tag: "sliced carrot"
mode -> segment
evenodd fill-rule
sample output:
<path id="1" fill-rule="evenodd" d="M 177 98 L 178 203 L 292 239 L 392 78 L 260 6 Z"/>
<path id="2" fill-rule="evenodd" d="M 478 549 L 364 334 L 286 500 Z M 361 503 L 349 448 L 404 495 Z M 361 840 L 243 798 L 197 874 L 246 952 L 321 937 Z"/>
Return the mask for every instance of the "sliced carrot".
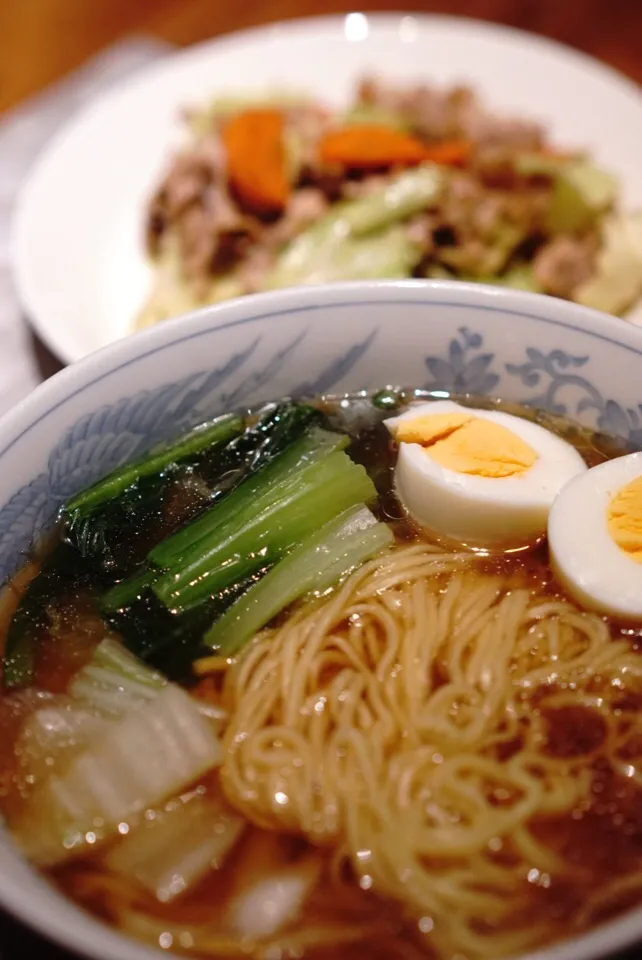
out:
<path id="1" fill-rule="evenodd" d="M 228 179 L 242 202 L 262 212 L 278 212 L 286 206 L 290 191 L 287 173 L 287 162 L 284 135 L 285 118 L 281 111 L 269 108 L 252 108 L 235 115 L 224 128 L 222 135 L 227 158 Z"/>
<path id="2" fill-rule="evenodd" d="M 472 144 L 464 140 L 455 140 L 451 141 L 446 141 L 425 146 L 425 160 L 438 164 L 452 166 L 460 166 L 466 163 L 470 157 L 472 150 Z"/>
<path id="3" fill-rule="evenodd" d="M 356 124 L 329 132 L 320 141 L 318 150 L 321 161 L 330 164 L 336 164 L 356 169 L 369 169 L 400 165 L 415 165 L 425 160 L 425 148 L 422 142 L 408 134 L 388 126 L 375 124 Z"/>

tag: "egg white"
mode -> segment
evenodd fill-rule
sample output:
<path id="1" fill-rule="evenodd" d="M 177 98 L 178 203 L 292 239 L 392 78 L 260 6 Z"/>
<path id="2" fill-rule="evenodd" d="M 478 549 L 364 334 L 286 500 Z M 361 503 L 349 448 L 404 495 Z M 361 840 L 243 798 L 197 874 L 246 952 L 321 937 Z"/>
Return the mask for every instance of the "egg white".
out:
<path id="1" fill-rule="evenodd" d="M 551 562 L 556 575 L 572 596 L 584 607 L 624 619 L 642 620 L 642 565 L 635 562 L 613 540 L 608 529 L 608 511 L 611 500 L 622 488 L 642 474 L 642 453 L 635 453 L 606 462 L 593 468 L 567 485 L 556 500 L 549 516 L 548 535 Z"/>
<path id="2" fill-rule="evenodd" d="M 403 415 L 384 421 L 394 437 L 399 423 L 423 415 L 464 413 L 497 423 L 518 436 L 534 450 L 538 458 L 532 467 L 517 476 L 496 478 L 467 475 L 444 467 L 432 459 L 427 449 L 416 443 L 400 443 L 395 473 L 395 483 L 398 496 L 411 517 L 419 524 L 441 537 L 480 549 L 518 549 L 535 544 L 545 535 L 549 511 L 556 495 L 574 477 L 587 471 L 587 465 L 574 447 L 537 424 L 503 412 L 463 407 L 451 400 L 414 404 Z"/>

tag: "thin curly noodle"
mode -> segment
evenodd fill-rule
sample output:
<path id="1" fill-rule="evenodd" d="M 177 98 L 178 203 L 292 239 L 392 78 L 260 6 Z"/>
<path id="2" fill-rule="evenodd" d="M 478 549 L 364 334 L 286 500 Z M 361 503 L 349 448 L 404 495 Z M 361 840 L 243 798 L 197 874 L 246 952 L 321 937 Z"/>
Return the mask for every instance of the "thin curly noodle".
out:
<path id="1" fill-rule="evenodd" d="M 533 577 L 484 573 L 476 559 L 423 543 L 398 548 L 358 570 L 333 596 L 293 614 L 283 625 L 263 632 L 225 678 L 225 697 L 231 713 L 222 778 L 228 800 L 258 826 L 302 834 L 315 844 L 337 846 L 340 857 L 347 857 L 362 887 L 389 895 L 405 905 L 411 916 L 434 918 L 429 942 L 440 956 L 488 957 L 514 954 L 551 938 L 551 923 L 533 905 L 525 875 L 531 870 L 568 877 L 582 869 L 571 865 L 533 829 L 538 817 L 569 814 L 591 788 L 591 751 L 573 758 L 557 756 L 548 748 L 544 712 L 533 708 L 534 696 L 547 696 L 546 707 L 588 706 L 605 722 L 602 749 L 615 759 L 632 731 L 609 705 L 622 676 L 641 676 L 642 665 L 625 640 L 614 640 L 603 620 L 545 592 Z M 590 692 L 590 680 L 599 673 L 616 679 L 599 698 Z M 604 890 L 585 910 L 591 916 L 610 895 Z"/>

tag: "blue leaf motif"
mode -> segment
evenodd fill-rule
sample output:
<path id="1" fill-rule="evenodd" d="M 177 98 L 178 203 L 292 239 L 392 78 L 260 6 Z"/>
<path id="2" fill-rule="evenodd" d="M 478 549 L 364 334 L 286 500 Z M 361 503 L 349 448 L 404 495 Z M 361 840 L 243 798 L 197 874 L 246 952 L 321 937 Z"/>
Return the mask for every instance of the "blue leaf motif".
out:
<path id="1" fill-rule="evenodd" d="M 447 359 L 434 356 L 426 357 L 424 362 L 434 379 L 425 385 L 425 390 L 457 392 L 487 393 L 493 390 L 499 382 L 500 377 L 490 370 L 496 356 L 491 353 L 471 355 L 484 344 L 480 334 L 472 333 L 468 328 L 462 327 L 459 331 L 460 340 L 455 339 L 450 342 Z"/>
<path id="2" fill-rule="evenodd" d="M 50 496 L 49 475 L 44 471 L 37 478 L 17 492 L 5 505 L 0 512 L 0 584 L 13 575 L 25 561 L 34 536 L 52 522 L 62 502 Z"/>
<path id="3" fill-rule="evenodd" d="M 228 394 L 224 395 L 221 402 L 228 407 L 232 407 L 238 404 L 242 398 L 246 398 L 252 393 L 268 383 L 276 377 L 282 368 L 285 362 L 296 350 L 306 337 L 308 333 L 307 328 L 282 349 L 276 353 L 268 363 L 261 369 L 250 374 L 240 383 L 238 387 Z"/>
<path id="4" fill-rule="evenodd" d="M 450 364 L 445 360 L 441 358 L 432 356 L 425 359 L 425 363 L 430 372 L 433 376 L 435 380 L 435 384 L 443 384 L 446 389 L 450 385 L 452 380 L 452 372 Z"/>
<path id="5" fill-rule="evenodd" d="M 588 356 L 580 357 L 574 357 L 569 355 L 569 357 L 571 364 L 576 367 L 582 367 L 588 362 L 589 358 Z"/>
<path id="6" fill-rule="evenodd" d="M 490 392 L 499 382 L 499 377 L 495 374 L 487 372 L 494 359 L 494 354 L 481 354 L 469 362 L 466 366 L 462 376 L 463 385 L 466 391 L 471 393 L 482 394 Z"/>
<path id="7" fill-rule="evenodd" d="M 461 345 L 457 340 L 451 340 L 449 351 L 449 360 L 451 369 L 456 377 L 462 374 L 464 366 L 464 350 Z"/>
<path id="8" fill-rule="evenodd" d="M 521 378 L 524 374 L 524 372 L 530 370 L 532 365 L 530 364 L 519 364 L 507 363 L 505 365 L 505 369 L 509 374 L 513 376 L 517 376 Z"/>
<path id="9" fill-rule="evenodd" d="M 626 413 L 619 404 L 612 400 L 608 400 L 605 404 L 604 408 L 598 420 L 599 427 L 605 432 L 613 436 L 628 439 L 631 433 L 631 424 Z"/>
<path id="10" fill-rule="evenodd" d="M 340 382 L 342 378 L 346 376 L 366 353 L 376 338 L 378 332 L 375 328 L 362 342 L 354 344 L 344 355 L 332 360 L 317 376 L 314 380 L 302 383 L 292 391 L 292 396 L 312 396 L 327 393 Z"/>
<path id="11" fill-rule="evenodd" d="M 63 437 L 51 453 L 48 465 L 52 494 L 62 500 L 66 499 L 84 486 L 88 486 L 125 462 L 142 455 L 160 442 L 169 441 L 207 416 L 222 385 L 247 362 L 260 342 L 258 337 L 244 349 L 234 354 L 219 367 L 189 375 L 181 380 L 119 400 L 82 417 Z"/>
<path id="12" fill-rule="evenodd" d="M 483 340 L 480 334 L 471 332 L 468 327 L 459 327 L 458 331 L 464 344 L 465 348 L 478 349 L 482 346 Z"/>
<path id="13" fill-rule="evenodd" d="M 490 372 L 474 385 L 469 388 L 470 392 L 480 394 L 491 394 L 493 391 L 500 381 L 499 375 Z"/>
<path id="14" fill-rule="evenodd" d="M 261 341 L 260 335 L 244 349 L 234 355 L 220 367 L 200 374 L 195 377 L 188 377 L 181 382 L 184 386 L 184 395 L 172 413 L 174 422 L 180 425 L 176 431 L 175 436 L 188 427 L 194 426 L 215 408 L 216 399 L 220 396 L 219 391 L 224 382 L 232 376 L 252 357 Z M 203 383 L 198 381 L 204 377 Z"/>
<path id="15" fill-rule="evenodd" d="M 529 359 L 534 365 L 539 366 L 544 366 L 546 362 L 546 359 L 543 353 L 539 350 L 533 347 L 528 347 L 526 350 L 526 354 Z"/>

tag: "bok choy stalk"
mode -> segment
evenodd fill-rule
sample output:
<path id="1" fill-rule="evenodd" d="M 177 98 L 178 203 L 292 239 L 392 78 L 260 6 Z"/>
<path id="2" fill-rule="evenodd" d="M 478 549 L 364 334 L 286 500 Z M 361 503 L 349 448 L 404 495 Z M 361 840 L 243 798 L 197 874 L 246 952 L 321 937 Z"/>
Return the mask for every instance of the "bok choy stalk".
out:
<path id="1" fill-rule="evenodd" d="M 353 462 L 344 452 L 334 452 L 319 462 L 307 465 L 292 477 L 279 499 L 265 506 L 260 499 L 247 503 L 244 512 L 217 527 L 209 536 L 200 540 L 184 554 L 179 564 L 170 568 L 153 586 L 154 592 L 167 606 L 175 610 L 185 610 L 216 594 L 231 584 L 250 575 L 267 563 L 273 562 L 343 510 L 375 499 L 376 491 L 364 468 Z"/>
<path id="2" fill-rule="evenodd" d="M 150 552 L 149 561 L 160 568 L 168 568 L 180 561 L 200 541 L 210 536 L 217 530 L 243 515 L 249 508 L 258 511 L 278 500 L 283 496 L 284 491 L 296 486 L 300 472 L 334 452 L 344 449 L 349 444 L 349 438 L 342 434 L 333 433 L 316 427 L 303 435 L 229 494 L 222 509 L 217 503 L 199 518 L 172 536 L 165 539 Z"/>
<path id="3" fill-rule="evenodd" d="M 198 515 L 231 494 L 237 486 L 265 468 L 299 438 L 320 415 L 317 410 L 306 405 L 286 402 L 267 407 L 256 423 L 220 450 L 207 450 L 207 456 L 197 463 L 197 475 L 206 494 L 199 492 L 200 504 L 196 511 Z M 153 570 L 144 565 L 132 577 L 120 581 L 103 599 L 101 606 L 107 612 L 119 610 L 137 601 L 158 575 Z M 140 487 L 138 483 L 105 509 L 110 535 L 115 536 L 133 527 L 141 528 L 136 516 L 131 516 L 131 523 L 123 523 L 123 517 L 131 500 L 136 498 Z M 89 527 L 92 538 L 107 539 L 102 530 L 102 516 L 99 512 L 81 518 L 80 523 Z M 162 506 L 153 496 L 149 498 L 143 495 L 144 505 L 152 515 L 156 512 L 151 528 L 158 530 L 159 525 L 159 513 Z M 178 530 L 194 520 L 195 512 L 184 510 Z M 174 531 L 165 529 L 166 543 Z M 156 536 L 151 545 L 161 539 Z M 131 566 L 123 572 L 131 572 Z M 148 478 L 148 483 L 156 478 Z M 177 481 L 180 488 L 180 476 Z"/>
<path id="4" fill-rule="evenodd" d="M 220 869 L 244 829 L 244 820 L 211 797 L 197 794 L 187 798 L 175 800 L 149 819 L 144 820 L 108 850 L 104 862 L 111 871 L 127 878 L 134 878 L 161 903 L 169 903 L 192 888 L 212 869 Z"/>
<path id="5" fill-rule="evenodd" d="M 393 535 L 386 523 L 378 522 L 369 510 L 363 506 L 345 511 L 325 525 L 282 560 L 242 597 L 213 625 L 204 638 L 204 643 L 224 656 L 234 655 L 260 629 L 282 610 L 293 602 L 311 591 L 320 594 L 357 567 L 392 543 Z"/>

